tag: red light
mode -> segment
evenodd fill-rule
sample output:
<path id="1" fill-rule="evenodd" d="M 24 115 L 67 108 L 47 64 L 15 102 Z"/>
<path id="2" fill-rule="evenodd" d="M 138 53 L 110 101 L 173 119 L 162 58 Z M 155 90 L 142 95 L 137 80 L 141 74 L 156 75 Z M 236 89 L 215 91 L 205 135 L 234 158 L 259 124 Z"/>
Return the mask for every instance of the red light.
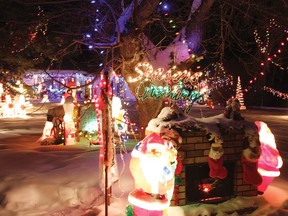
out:
<path id="1" fill-rule="evenodd" d="M 209 193 L 209 188 L 208 187 L 204 187 L 203 190 L 203 191 L 207 193 L 208 191 Z"/>
<path id="2" fill-rule="evenodd" d="M 214 190 L 214 185 L 212 184 L 204 184 L 200 185 L 199 189 L 200 187 L 202 191 L 206 193 L 209 193 L 213 188 Z"/>

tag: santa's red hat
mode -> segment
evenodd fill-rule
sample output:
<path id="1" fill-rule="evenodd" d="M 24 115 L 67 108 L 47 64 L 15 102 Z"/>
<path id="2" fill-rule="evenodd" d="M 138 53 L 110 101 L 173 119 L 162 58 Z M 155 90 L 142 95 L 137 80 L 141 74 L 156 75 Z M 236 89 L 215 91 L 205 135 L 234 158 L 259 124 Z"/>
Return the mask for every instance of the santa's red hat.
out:
<path id="1" fill-rule="evenodd" d="M 150 145 L 154 145 L 152 146 L 157 145 L 158 147 L 158 144 L 160 149 L 161 147 L 159 146 L 163 145 L 162 146 L 167 148 L 168 147 L 167 145 L 167 141 L 166 141 L 162 138 L 156 133 L 151 133 L 142 140 L 141 151 L 143 153 L 145 153 L 147 150 L 147 146 Z"/>
<path id="2" fill-rule="evenodd" d="M 76 83 L 75 82 L 71 80 L 71 82 L 70 80 L 67 84 L 67 87 L 70 88 L 76 87 Z"/>

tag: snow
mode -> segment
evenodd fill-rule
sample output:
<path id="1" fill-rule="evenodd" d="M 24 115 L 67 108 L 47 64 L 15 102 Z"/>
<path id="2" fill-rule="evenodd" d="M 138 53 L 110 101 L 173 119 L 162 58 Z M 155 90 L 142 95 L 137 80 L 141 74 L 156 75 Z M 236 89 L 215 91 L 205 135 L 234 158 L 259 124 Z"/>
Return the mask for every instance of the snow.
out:
<path id="1" fill-rule="evenodd" d="M 105 215 L 105 210 L 103 188 L 100 183 L 98 166 L 99 162 L 99 147 L 95 145 L 91 146 L 87 141 L 81 140 L 80 144 L 68 146 L 42 146 L 37 142 L 41 135 L 46 119 L 44 110 L 42 114 L 35 114 L 26 118 L 4 118 L 0 119 L 0 212 L 0 216 L 52 216 L 67 215 L 72 216 Z M 235 210 L 251 207 L 259 207 L 252 215 L 288 215 L 288 187 L 287 180 L 280 176 L 274 180 L 263 195 L 255 197 L 237 197 L 226 202 L 217 205 L 213 204 L 201 204 L 178 207 L 170 207 L 165 214 L 171 216 L 198 215 L 239 215 Z M 129 204 L 127 199 L 129 192 L 134 189 L 134 180 L 130 173 L 128 164 L 131 156 L 130 153 L 121 153 L 119 148 L 117 148 L 117 159 L 120 178 L 112 187 L 111 203 L 108 207 L 108 215 L 115 216 L 122 216 L 126 215 L 125 210 Z M 127 148 L 133 149 L 133 145 L 127 144 Z M 206 120 L 202 118 L 202 123 Z"/>
<path id="2" fill-rule="evenodd" d="M 188 130 L 192 128 L 192 127 L 196 128 L 200 128 L 206 131 L 209 135 L 211 140 L 215 139 L 215 142 L 223 142 L 221 136 L 221 132 L 219 126 L 224 129 L 228 131 L 234 129 L 240 129 L 245 128 L 245 133 L 251 140 L 255 140 L 256 137 L 258 137 L 257 127 L 253 122 L 245 121 L 233 121 L 235 120 L 225 118 L 223 113 L 216 115 L 204 118 L 197 118 L 190 115 L 185 114 L 178 108 L 171 109 L 168 107 L 164 107 L 156 118 L 150 120 L 146 129 L 148 131 L 159 133 L 163 132 L 165 130 L 181 128 L 182 131 Z"/>

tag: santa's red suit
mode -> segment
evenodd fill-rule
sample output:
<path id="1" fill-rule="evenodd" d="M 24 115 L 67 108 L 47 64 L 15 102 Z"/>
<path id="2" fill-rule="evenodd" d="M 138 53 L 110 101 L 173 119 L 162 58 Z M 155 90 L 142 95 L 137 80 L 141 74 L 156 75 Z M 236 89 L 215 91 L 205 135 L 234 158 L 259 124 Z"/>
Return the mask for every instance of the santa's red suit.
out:
<path id="1" fill-rule="evenodd" d="M 265 122 L 257 121 L 255 123 L 258 129 L 259 137 L 261 145 L 261 150 L 262 152 L 260 157 L 258 161 L 258 170 L 261 175 L 263 180 L 259 186 L 258 184 L 258 191 L 264 193 L 267 188 L 274 179 L 276 177 L 280 175 L 280 173 L 279 169 L 282 167 L 283 163 L 282 159 L 277 149 L 275 138 L 273 134 Z"/>
<path id="2" fill-rule="evenodd" d="M 163 215 L 163 210 L 169 207 L 173 192 L 174 186 L 174 174 L 177 164 L 177 158 L 176 160 L 177 152 L 170 141 L 162 139 L 157 133 L 151 133 L 136 145 L 131 154 L 130 169 L 135 181 L 135 190 L 129 193 L 128 200 L 134 207 L 134 216 L 151 215 L 158 216 Z"/>

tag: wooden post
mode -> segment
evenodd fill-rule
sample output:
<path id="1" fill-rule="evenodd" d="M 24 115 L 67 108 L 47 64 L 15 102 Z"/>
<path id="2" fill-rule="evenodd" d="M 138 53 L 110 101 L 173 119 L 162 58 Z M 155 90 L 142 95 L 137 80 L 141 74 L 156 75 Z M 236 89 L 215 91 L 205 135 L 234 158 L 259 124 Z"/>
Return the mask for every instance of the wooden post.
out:
<path id="1" fill-rule="evenodd" d="M 109 183 L 109 179 L 108 179 L 113 156 L 112 137 L 113 136 L 112 131 L 112 126 L 111 119 L 112 121 L 111 103 L 112 95 L 110 95 L 111 91 L 109 75 L 110 77 L 112 70 L 111 68 L 105 68 L 104 73 L 100 96 L 101 97 L 102 109 L 102 141 L 104 153 L 104 157 L 103 162 L 105 167 L 104 171 L 105 185 L 105 216 L 109 215 L 108 214 L 108 205 L 110 204 L 109 187 L 108 189 Z"/>

